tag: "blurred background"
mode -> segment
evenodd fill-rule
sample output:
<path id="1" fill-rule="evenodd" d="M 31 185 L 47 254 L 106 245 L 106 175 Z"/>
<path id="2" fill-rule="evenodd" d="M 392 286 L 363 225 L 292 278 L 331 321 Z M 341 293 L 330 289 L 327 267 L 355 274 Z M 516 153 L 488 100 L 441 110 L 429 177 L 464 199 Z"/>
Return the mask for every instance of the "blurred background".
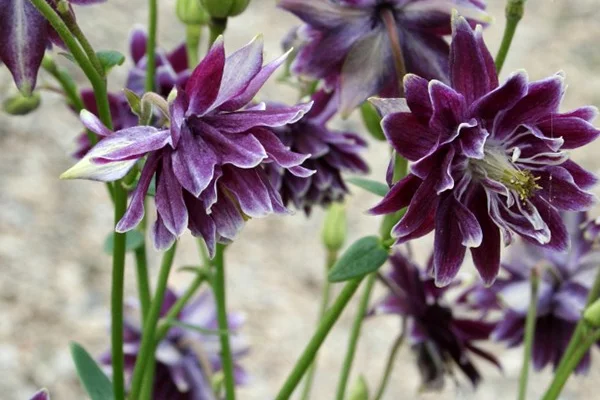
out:
<path id="1" fill-rule="evenodd" d="M 0 116 L 0 399 L 26 399 L 39 387 L 48 387 L 56 400 L 85 398 L 78 386 L 68 348 L 69 341 L 78 341 L 95 355 L 109 346 L 110 257 L 102 251 L 104 239 L 112 227 L 112 209 L 102 184 L 84 181 L 59 181 L 57 176 L 74 162 L 69 155 L 75 149 L 74 137 L 82 130 L 78 121 L 57 95 L 45 91 L 41 108 L 26 117 Z M 323 213 L 317 210 L 309 220 L 301 212 L 293 216 L 251 221 L 227 253 L 229 308 L 241 311 L 248 317 L 244 331 L 253 347 L 244 364 L 254 380 L 238 392 L 241 400 L 266 400 L 273 397 L 313 332 L 319 304 L 325 254 L 321 246 L 320 235 Z M 526 68 L 531 79 L 540 79 L 563 69 L 569 87 L 563 105 L 564 111 L 585 104 L 600 105 L 600 9 L 598 0 L 530 0 L 504 68 L 504 77 L 515 69 Z M 503 373 L 484 363 L 479 363 L 484 380 L 476 393 L 457 371 L 459 384 L 448 380 L 443 393 L 418 394 L 419 378 L 412 353 L 404 346 L 399 355 L 385 399 L 515 399 L 522 349 L 508 351 L 494 344 L 487 347 L 498 352 L 504 368 Z M 127 55 L 127 36 L 134 24 L 145 24 L 147 13 L 144 0 L 110 0 L 105 4 L 78 10 L 78 21 L 96 49 L 115 49 Z M 280 55 L 279 41 L 298 20 L 275 7 L 274 0 L 254 0 L 243 16 L 231 19 L 225 37 L 229 53 L 248 42 L 258 33 L 264 34 L 267 61 Z M 373 390 L 378 381 L 389 349 L 400 328 L 400 320 L 390 315 L 366 320 L 350 382 L 363 373 Z M 354 299 L 321 349 L 313 393 L 314 400 L 333 399 L 357 298 Z M 348 200 L 350 241 L 378 230 L 379 219 L 364 213 L 378 199 L 356 187 Z M 169 50 L 183 39 L 183 27 L 175 20 L 173 0 L 160 1 L 159 26 L 159 45 Z M 563 399 L 596 399 L 600 365 L 596 359 L 588 378 L 571 378 L 564 392 Z M 490 13 L 496 20 L 484 33 L 493 55 L 497 51 L 504 25 L 504 0 L 488 0 Z M 383 180 L 388 155 L 386 145 L 372 141 L 367 156 L 374 179 Z M 600 141 L 572 155 L 583 166 L 597 173 L 600 169 Z M 175 266 L 198 263 L 195 243 L 188 233 L 182 238 Z M 262 97 L 295 103 L 296 92 L 271 80 L 262 93 Z M 552 376 L 547 370 L 530 378 L 530 398 L 539 398 Z M 16 91 L 6 69 L 0 68 L 0 101 Z M 110 88 L 117 91 L 123 85 L 129 62 L 110 73 Z M 431 237 L 415 243 L 417 258 L 423 262 L 430 254 Z M 127 295 L 136 296 L 133 258 L 128 258 Z M 365 133 L 356 115 L 347 121 L 336 121 L 337 126 Z M 87 81 L 66 59 L 56 55 L 55 60 L 72 71 L 82 86 Z M 171 281 L 175 287 L 184 288 L 190 274 L 173 272 Z M 151 253 L 151 271 L 155 273 L 160 255 Z M 39 83 L 49 82 L 48 76 L 41 72 Z M 373 301 L 384 293 L 379 287 L 372 297 Z M 474 279 L 467 270 L 465 279 Z"/>

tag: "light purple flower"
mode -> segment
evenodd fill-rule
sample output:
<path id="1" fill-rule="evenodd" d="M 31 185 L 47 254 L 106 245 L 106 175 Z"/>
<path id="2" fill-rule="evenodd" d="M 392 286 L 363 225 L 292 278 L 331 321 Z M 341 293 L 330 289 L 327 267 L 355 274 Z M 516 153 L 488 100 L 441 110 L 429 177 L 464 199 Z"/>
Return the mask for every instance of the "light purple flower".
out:
<path id="1" fill-rule="evenodd" d="M 38 72 L 45 51 L 51 42 L 61 46 L 62 42 L 56 32 L 30 1 L 26 0 L 0 0 L 0 50 L 0 60 L 8 67 L 19 90 L 26 95 L 30 94 L 35 87 Z M 84 5 L 102 2 L 106 0 L 69 0 L 70 3 Z M 51 6 L 56 7 L 56 0 L 46 0 Z"/>
<path id="2" fill-rule="evenodd" d="M 399 252 L 395 252 L 390 258 L 392 269 L 387 278 L 388 286 L 393 289 L 380 301 L 375 306 L 371 314 L 396 314 L 407 318 L 408 337 L 417 355 L 417 361 L 422 379 L 422 388 L 427 389 L 441 389 L 444 384 L 444 376 L 453 365 L 461 369 L 475 387 L 480 382 L 481 376 L 471 358 L 473 354 L 492 363 L 501 369 L 498 360 L 490 353 L 477 346 L 474 342 L 487 340 L 495 325 L 480 319 L 476 320 L 457 316 L 457 304 L 450 305 L 445 297 L 448 288 L 438 288 L 425 271 L 421 269 Z"/>
<path id="3" fill-rule="evenodd" d="M 473 23 L 488 21 L 489 17 L 483 10 L 486 4 L 481 0 L 280 0 L 279 6 L 291 12 L 305 22 L 297 33 L 304 42 L 292 66 L 293 72 L 315 79 L 325 79 L 330 89 L 337 88 L 340 92 L 340 110 L 343 115 L 347 115 L 371 95 L 381 94 L 387 97 L 398 97 L 398 82 L 394 69 L 394 58 L 390 36 L 386 28 L 386 13 L 390 16 L 395 26 L 391 27 L 399 42 L 407 70 L 429 79 L 446 80 L 448 71 L 448 46 L 442 37 L 450 33 L 450 16 L 453 9 L 468 17 Z"/>
<path id="4" fill-rule="evenodd" d="M 317 172 L 309 177 L 299 177 L 278 165 L 273 163 L 264 165 L 273 185 L 281 194 L 284 204 L 293 203 L 296 208 L 304 210 L 308 216 L 314 204 L 326 206 L 332 202 L 342 201 L 348 190 L 341 176 L 342 172 L 361 173 L 367 173 L 369 169 L 366 163 L 360 156 L 360 152 L 366 149 L 366 142 L 355 133 L 333 131 L 326 128 L 326 123 L 337 111 L 332 93 L 327 93 L 322 90 L 314 94 L 312 98 L 314 102 L 312 109 L 301 119 L 297 122 L 280 128 L 273 129 L 284 145 L 288 146 L 292 151 L 303 154 L 311 154 L 310 158 L 305 161 L 303 166 Z M 279 108 L 279 105 L 268 105 L 268 108 Z"/>
<path id="5" fill-rule="evenodd" d="M 30 398 L 30 400 L 50 400 L 50 396 L 48 391 L 46 389 L 42 389 L 34 394 L 33 397 Z"/>
<path id="6" fill-rule="evenodd" d="M 539 247 L 526 242 L 520 241 L 514 245 L 502 265 L 506 275 L 501 276 L 492 287 L 486 289 L 477 284 L 474 291 L 481 293 L 486 292 L 498 298 L 497 308 L 504 311 L 492 335 L 492 339 L 504 342 L 510 347 L 516 347 L 523 343 L 526 316 L 531 299 L 530 294 L 530 277 L 532 269 L 536 268 L 541 274 L 538 290 L 536 328 L 534 338 L 532 361 L 536 370 L 540 370 L 549 365 L 557 366 L 565 350 L 576 325 L 585 307 L 587 296 L 600 264 L 600 252 L 586 236 L 586 213 L 563 213 L 563 218 L 571 239 L 571 248 L 568 252 Z M 584 373 L 589 370 L 592 354 L 588 352 L 581 361 L 575 372 Z M 477 299 L 469 298 L 469 303 L 476 309 L 480 308 Z"/>
<path id="7" fill-rule="evenodd" d="M 78 178 L 108 181 L 120 179 L 143 157 L 148 155 L 126 213 L 116 228 L 121 233 L 134 228 L 144 216 L 144 199 L 152 178 L 156 174 L 156 204 L 158 215 L 153 231 L 155 248 L 166 249 L 189 227 L 193 235 L 202 237 L 213 255 L 216 242 L 229 243 L 243 227 L 245 219 L 263 217 L 273 213 L 288 214 L 281 197 L 271 184 L 262 166 L 266 163 L 275 163 L 299 177 L 309 177 L 314 172 L 300 166 L 309 156 L 292 152 L 268 129 L 296 122 L 311 108 L 310 103 L 268 111 L 263 104 L 246 107 L 266 80 L 285 59 L 285 55 L 263 67 L 261 38 L 255 40 L 226 58 L 220 37 L 204 59 L 194 71 L 184 88 L 179 88 L 175 100 L 168 106 L 164 100 L 163 108 L 169 108 L 170 127 L 161 129 L 148 126 L 138 126 L 111 133 L 91 112 L 82 113 L 83 124 L 90 130 L 105 137 L 75 166 L 63 174 L 62 178 Z"/>
<path id="8" fill-rule="evenodd" d="M 155 357 L 157 363 L 154 384 L 154 400 L 216 400 L 211 384 L 211 377 L 222 369 L 216 307 L 212 292 L 205 291 L 186 305 L 176 319 L 180 323 L 196 327 L 200 330 L 177 326 L 171 327 L 166 337 L 161 341 L 156 350 Z M 125 373 L 128 380 L 131 378 L 141 343 L 142 329 L 141 329 L 139 305 L 134 299 L 125 304 L 124 336 Z M 228 315 L 228 326 L 234 362 L 234 372 L 236 384 L 243 385 L 248 382 L 249 377 L 238 361 L 248 353 L 247 341 L 239 333 L 244 321 L 243 315 L 231 311 Z M 161 318 L 165 316 L 179 298 L 172 290 L 167 290 L 161 311 Z M 111 356 L 109 351 L 101 356 L 101 362 L 110 370 Z"/>
<path id="9" fill-rule="evenodd" d="M 385 116 L 382 123 L 386 137 L 398 153 L 412 162 L 410 174 L 395 185 L 379 204 L 371 210 L 375 214 L 392 213 L 408 206 L 406 213 L 392 231 L 400 243 L 425 235 L 435 229 L 434 273 L 438 285 L 447 285 L 459 270 L 468 247 L 471 251 L 474 262 L 484 282 L 491 285 L 499 269 L 501 233 L 507 246 L 516 234 L 532 242 L 563 252 L 569 247 L 569 236 L 557 210 L 578 211 L 589 209 L 596 197 L 585 191 L 598 181 L 596 177 L 569 159 L 565 151 L 583 146 L 596 139 L 600 133 L 590 122 L 597 114 L 595 107 L 583 107 L 567 113 L 559 113 L 559 106 L 565 90 L 564 77 L 560 74 L 539 81 L 529 82 L 523 70 L 513 74 L 500 87 L 491 55 L 485 46 L 479 28 L 474 32 L 464 18 L 457 16 L 453 21 L 453 37 L 450 55 L 451 87 L 435 80 L 429 81 L 410 73 L 404 80 L 406 99 L 375 99 L 374 102 Z"/>

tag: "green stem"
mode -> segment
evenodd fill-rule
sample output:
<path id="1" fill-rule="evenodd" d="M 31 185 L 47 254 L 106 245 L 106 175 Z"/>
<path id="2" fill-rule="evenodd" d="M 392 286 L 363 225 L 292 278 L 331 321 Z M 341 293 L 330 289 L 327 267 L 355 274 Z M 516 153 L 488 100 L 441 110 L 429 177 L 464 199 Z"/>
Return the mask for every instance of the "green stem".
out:
<path id="1" fill-rule="evenodd" d="M 360 301 L 358 310 L 354 320 L 347 349 L 346 355 L 344 360 L 340 377 L 338 384 L 336 400 L 340 400 L 344 399 L 348 381 L 358 342 L 363 321 L 366 314 L 371 293 L 373 289 L 376 278 L 376 273 L 371 273 L 367 279 L 367 283 Z"/>
<path id="2" fill-rule="evenodd" d="M 406 333 L 406 318 L 402 318 L 402 328 L 401 333 L 394 342 L 386 363 L 386 365 L 383 376 L 376 393 L 374 400 L 380 400 L 382 397 L 388 384 L 397 354 L 403 343 Z"/>
<path id="3" fill-rule="evenodd" d="M 505 11 L 506 19 L 506 24 L 501 45 L 496 57 L 495 62 L 497 73 L 500 74 L 515 34 L 518 25 L 524 14 L 525 0 L 508 0 Z"/>
<path id="4" fill-rule="evenodd" d="M 145 242 L 135 250 L 136 268 L 138 290 L 138 294 L 141 306 L 142 324 L 145 322 L 145 319 L 149 312 L 151 301 L 149 278 L 147 263 L 146 245 Z"/>
<path id="5" fill-rule="evenodd" d="M 215 42 L 217 38 L 225 32 L 227 25 L 227 18 L 216 18 L 212 17 L 209 26 L 210 31 L 209 48 Z"/>
<path id="6" fill-rule="evenodd" d="M 214 268 L 213 289 L 216 302 L 218 323 L 220 332 L 221 354 L 223 369 L 226 394 L 226 400 L 235 400 L 235 387 L 233 361 L 229 339 L 227 309 L 226 297 L 225 278 L 224 253 L 225 245 L 218 244 L 213 262 Z"/>
<path id="7" fill-rule="evenodd" d="M 153 391 L 154 385 L 154 380 L 156 368 L 156 362 L 153 358 L 147 366 L 146 365 L 146 370 L 144 375 L 144 379 L 141 390 L 140 395 L 140 399 L 145 400 L 152 400 Z"/>
<path id="8" fill-rule="evenodd" d="M 337 260 L 337 252 L 328 251 L 327 256 L 325 272 L 325 278 L 322 293 L 322 300 L 318 316 L 319 316 L 318 320 L 319 322 L 324 315 L 328 306 L 331 293 L 331 284 L 327 278 L 330 270 Z M 317 362 L 317 357 L 315 354 L 315 358 L 308 371 L 305 380 L 305 384 L 301 399 L 306 400 L 310 399 L 310 393 L 316 370 Z"/>
<path id="9" fill-rule="evenodd" d="M 156 51 L 156 36 L 158 15 L 157 10 L 157 0 L 148 0 L 149 11 L 148 20 L 148 39 L 146 56 L 147 54 L 147 65 L 145 81 L 145 92 L 151 92 L 154 90 L 156 67 L 156 61 L 155 57 Z"/>
<path id="10" fill-rule="evenodd" d="M 562 389 L 573 369 L 569 369 L 569 362 L 579 345 L 586 327 L 584 319 L 582 317 L 576 326 L 574 332 L 557 368 L 556 367 L 554 378 L 542 399 L 547 400 L 556 398 L 560 393 Z M 586 304 L 586 309 L 600 297 L 600 269 L 599 269 L 589 293 Z"/>
<path id="11" fill-rule="evenodd" d="M 364 277 L 360 277 L 346 283 L 344 287 L 332 305 L 325 314 L 315 332 L 276 397 L 275 400 L 288 400 L 314 359 L 320 347 L 335 323 L 350 300 L 360 285 Z"/>
<path id="12" fill-rule="evenodd" d="M 530 301 L 525 325 L 524 352 L 523 363 L 519 381 L 519 385 L 518 400 L 525 400 L 526 396 L 529 372 L 529 368 L 531 361 L 533 344 L 535 336 L 535 328 L 537 317 L 537 310 L 539 277 L 536 269 L 533 269 L 531 275 Z"/>
<path id="13" fill-rule="evenodd" d="M 139 399 L 140 395 L 141 387 L 143 383 L 146 367 L 152 360 L 155 348 L 155 334 L 165 293 L 167 288 L 168 279 L 177 247 L 176 241 L 169 250 L 164 253 L 157 282 L 156 291 L 151 304 L 150 309 L 142 330 L 142 339 L 132 378 L 130 397 L 132 399 Z"/>
<path id="14" fill-rule="evenodd" d="M 78 92 L 74 82 L 70 78 L 64 71 L 60 70 L 52 58 L 49 54 L 45 54 L 42 61 L 42 66 L 60 85 L 63 90 L 65 95 L 70 103 L 78 113 L 85 108 L 85 106 Z M 97 139 L 95 135 L 90 137 L 93 144 Z"/>
<path id="15" fill-rule="evenodd" d="M 199 47 L 202 35 L 202 25 L 186 25 L 186 47 L 188 62 L 188 66 L 193 70 L 199 61 Z"/>
<path id="16" fill-rule="evenodd" d="M 95 70 L 101 77 L 105 77 L 105 73 L 104 69 L 97 56 L 91 44 L 80 28 L 70 10 L 66 12 L 61 14 L 61 15 L 67 26 L 71 32 L 79 42 Z"/>

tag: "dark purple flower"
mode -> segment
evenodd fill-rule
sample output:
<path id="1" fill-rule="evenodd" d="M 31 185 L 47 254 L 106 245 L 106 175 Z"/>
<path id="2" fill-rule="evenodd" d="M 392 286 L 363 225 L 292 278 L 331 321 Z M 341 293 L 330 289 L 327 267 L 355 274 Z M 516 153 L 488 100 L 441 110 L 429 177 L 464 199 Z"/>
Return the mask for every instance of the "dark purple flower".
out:
<path id="1" fill-rule="evenodd" d="M 492 335 L 493 339 L 504 342 L 511 348 L 523 343 L 526 316 L 530 301 L 530 275 L 533 268 L 541 272 L 541 276 L 538 291 L 536 328 L 534 339 L 532 359 L 535 369 L 540 370 L 549 364 L 557 366 L 565 350 L 576 325 L 585 307 L 587 296 L 600 262 L 600 253 L 585 236 L 586 213 L 564 213 L 563 218 L 571 239 L 571 251 L 557 251 L 550 248 L 543 248 L 521 241 L 514 245 L 502 266 L 507 276 L 501 276 L 490 289 L 478 288 L 497 296 L 504 313 Z M 591 355 L 588 351 L 577 368 L 575 373 L 586 373 L 590 366 Z M 477 308 L 477 303 L 471 300 L 472 305 Z"/>
<path id="2" fill-rule="evenodd" d="M 528 240 L 562 252 L 569 247 L 569 236 L 557 210 L 578 211 L 589 209 L 596 197 L 584 191 L 596 183 L 597 178 L 569 159 L 565 151 L 583 146 L 597 138 L 600 133 L 590 122 L 597 114 L 595 107 L 583 107 L 567 113 L 559 113 L 559 106 L 565 89 L 562 75 L 558 74 L 544 80 L 529 82 L 523 70 L 511 75 L 502 86 L 498 86 L 497 74 L 490 54 L 484 44 L 479 27 L 474 32 L 464 18 L 456 16 L 453 21 L 453 37 L 450 58 L 451 87 L 435 80 L 429 81 L 409 73 L 404 80 L 406 99 L 377 99 L 373 101 L 385 115 L 382 125 L 387 138 L 398 153 L 412 162 L 410 175 L 396 184 L 379 204 L 371 210 L 375 214 L 388 214 L 409 206 L 403 218 L 394 228 L 393 233 L 400 243 L 425 235 L 435 229 L 434 274 L 438 285 L 447 285 L 459 270 L 468 247 L 471 251 L 475 265 L 486 284 L 494 282 L 499 270 L 501 233 L 507 246 L 515 233 Z"/>
<path id="3" fill-rule="evenodd" d="M 181 44 L 172 51 L 167 53 L 161 48 L 156 49 L 156 66 L 155 91 L 162 96 L 166 98 L 174 87 L 184 87 L 191 73 L 189 68 L 186 48 L 185 44 Z M 127 77 L 126 88 L 141 96 L 145 91 L 145 85 L 147 62 L 147 34 L 143 28 L 136 27 L 131 33 L 129 42 L 131 56 L 134 64 Z"/>
<path id="4" fill-rule="evenodd" d="M 30 398 L 30 400 L 50 400 L 49 392 L 45 389 L 42 389 L 34 394 L 33 397 Z"/>
<path id="5" fill-rule="evenodd" d="M 216 307 L 212 292 L 206 291 L 188 303 L 177 317 L 179 323 L 199 328 L 194 330 L 189 327 L 172 326 L 166 337 L 161 341 L 156 350 L 155 357 L 157 363 L 154 384 L 154 400 L 216 400 L 212 387 L 211 377 L 222 369 Z M 135 299 L 126 303 L 125 312 L 124 335 L 125 371 L 127 379 L 131 378 L 140 346 L 142 333 L 139 306 Z M 228 317 L 228 325 L 234 361 L 234 372 L 236 384 L 244 385 L 248 382 L 249 377 L 239 363 L 239 359 L 249 353 L 245 339 L 238 333 L 245 319 L 240 314 L 229 312 Z M 161 318 L 165 316 L 179 298 L 172 290 L 167 290 L 161 311 Z M 110 369 L 111 361 L 110 351 L 101 356 L 101 362 Z"/>
<path id="6" fill-rule="evenodd" d="M 273 185 L 280 193 L 286 206 L 290 201 L 298 209 L 303 209 L 308 215 L 314 205 L 326 205 L 336 201 L 342 201 L 348 190 L 341 176 L 341 172 L 367 173 L 369 169 L 364 160 L 360 157 L 359 153 L 366 149 L 366 142 L 354 133 L 331 131 L 326 126 L 327 121 L 335 114 L 336 109 L 332 94 L 320 91 L 313 95 L 312 99 L 314 103 L 310 111 L 296 123 L 273 129 L 283 144 L 298 153 L 312 155 L 302 165 L 307 168 L 316 171 L 314 175 L 305 178 L 297 176 L 278 165 L 273 163 L 265 165 L 265 169 Z M 272 105 L 267 108 L 276 109 L 282 107 L 278 105 Z"/>
<path id="7" fill-rule="evenodd" d="M 452 9 L 456 9 L 475 23 L 490 20 L 483 10 L 486 4 L 481 0 L 280 0 L 279 6 L 291 12 L 305 22 L 297 34 L 306 42 L 300 49 L 292 67 L 294 72 L 315 79 L 325 79 L 330 89 L 337 88 L 340 92 L 340 110 L 343 115 L 348 114 L 370 96 L 384 92 L 386 97 L 397 96 L 398 82 L 395 75 L 393 50 L 386 24 L 393 24 L 389 28 L 397 35 L 407 70 L 429 79 L 446 79 L 448 71 L 448 46 L 442 37 L 450 33 L 450 17 Z"/>
<path id="8" fill-rule="evenodd" d="M 285 55 L 263 67 L 262 40 L 258 38 L 226 58 L 222 39 L 218 39 L 204 59 L 193 72 L 185 87 L 178 90 L 176 97 L 169 106 L 163 99 L 162 108 L 171 120 L 168 128 L 137 126 L 112 133 L 90 112 L 82 112 L 82 120 L 86 127 L 104 138 L 75 166 L 63 174 L 63 178 L 78 178 L 111 181 L 122 178 L 141 158 L 148 155 L 126 213 L 117 226 L 117 231 L 124 232 L 134 228 L 144 216 L 144 199 L 152 178 L 156 175 L 156 204 L 158 215 L 153 231 L 155 248 L 166 249 L 189 227 L 193 235 L 203 237 L 212 255 L 216 242 L 229 243 L 243 227 L 245 219 L 263 217 L 273 213 L 288 214 L 281 198 L 270 182 L 263 168 L 264 163 L 275 163 L 300 177 L 309 177 L 313 172 L 300 166 L 308 156 L 289 151 L 269 129 L 298 121 L 310 109 L 311 103 L 269 110 L 262 104 L 246 107 L 266 80 L 285 59 Z"/>
<path id="9" fill-rule="evenodd" d="M 408 336 L 417 355 L 418 366 L 422 376 L 423 387 L 427 389 L 441 389 L 444 383 L 444 374 L 455 365 L 461 369 L 475 387 L 481 381 L 481 375 L 471 360 L 471 355 L 477 355 L 501 368 L 498 361 L 493 355 L 477 346 L 474 342 L 487 340 L 494 327 L 493 323 L 456 316 L 457 305 L 451 307 L 443 298 L 448 289 L 435 287 L 433 278 L 397 251 L 390 259 L 392 270 L 386 279 L 391 290 L 386 297 L 375 306 L 374 313 L 397 314 L 407 318 Z"/>
<path id="10" fill-rule="evenodd" d="M 26 95 L 30 94 L 35 87 L 37 76 L 45 50 L 52 42 L 61 46 L 62 42 L 56 32 L 30 1 L 16 0 L 0 0 L 0 51 L 0 60 L 8 67 L 19 90 Z M 106 0 L 69 0 L 70 3 L 84 5 L 102 2 Z M 46 0 L 51 6 L 56 7 L 56 0 Z"/>

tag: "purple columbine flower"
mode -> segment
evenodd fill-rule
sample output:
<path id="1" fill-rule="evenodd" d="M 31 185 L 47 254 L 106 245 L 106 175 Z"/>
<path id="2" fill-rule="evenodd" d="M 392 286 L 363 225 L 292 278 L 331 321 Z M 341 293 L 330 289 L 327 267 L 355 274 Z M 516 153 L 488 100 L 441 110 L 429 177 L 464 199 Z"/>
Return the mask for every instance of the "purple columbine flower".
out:
<path id="1" fill-rule="evenodd" d="M 185 44 L 181 44 L 170 52 L 166 52 L 161 48 L 156 49 L 156 54 L 155 58 L 156 66 L 155 91 L 162 96 L 166 98 L 174 87 L 184 87 L 191 74 L 188 64 L 187 52 Z M 130 36 L 130 52 L 134 65 L 127 76 L 126 88 L 141 96 L 145 91 L 145 85 L 147 62 L 147 34 L 143 28 L 136 27 L 132 32 Z"/>
<path id="2" fill-rule="evenodd" d="M 397 314 L 407 318 L 408 337 L 417 356 L 417 361 L 424 389 L 439 389 L 443 387 L 445 373 L 455 365 L 465 374 L 475 387 L 481 381 L 481 375 L 470 358 L 473 354 L 492 363 L 501 369 L 499 362 L 493 355 L 477 346 L 474 342 L 487 340 L 495 325 L 489 322 L 457 316 L 457 305 L 450 306 L 444 298 L 448 288 L 437 288 L 432 278 L 402 254 L 397 252 L 390 257 L 392 269 L 387 278 L 387 285 L 391 290 L 385 298 L 376 304 L 372 313 Z"/>
<path id="3" fill-rule="evenodd" d="M 563 213 L 563 218 L 571 239 L 571 248 L 568 252 L 539 247 L 523 241 L 514 245 L 502 265 L 506 275 L 499 278 L 497 282 L 490 288 L 477 287 L 476 292 L 487 292 L 497 296 L 499 307 L 504 313 L 492 335 L 493 340 L 503 341 L 510 347 L 516 347 L 523 343 L 526 316 L 531 299 L 530 294 L 530 277 L 533 267 L 540 271 L 540 281 L 538 289 L 536 331 L 534 336 L 532 362 L 537 371 L 550 364 L 556 368 L 564 352 L 585 307 L 587 296 L 600 262 L 600 252 L 586 236 L 586 213 Z M 590 366 L 591 355 L 588 351 L 576 369 L 576 373 L 586 373 Z M 474 308 L 478 307 L 477 299 L 469 299 Z"/>
<path id="4" fill-rule="evenodd" d="M 315 79 L 325 79 L 330 89 L 337 88 L 340 92 L 340 113 L 347 115 L 371 95 L 382 94 L 386 97 L 398 97 L 398 80 L 394 69 L 395 57 L 403 57 L 406 70 L 429 79 L 439 79 L 446 80 L 448 71 L 448 46 L 442 37 L 450 33 L 450 15 L 454 8 L 467 17 L 474 23 L 488 21 L 489 17 L 483 10 L 486 4 L 481 0 L 280 0 L 279 6 L 291 12 L 306 23 L 297 33 L 304 41 L 292 66 L 293 72 Z M 392 40 L 399 43 L 400 50 L 393 48 Z"/>
<path id="5" fill-rule="evenodd" d="M 269 110 L 262 104 L 246 107 L 266 80 L 285 59 L 286 55 L 264 66 L 262 54 L 263 46 L 261 39 L 257 39 L 226 58 L 222 38 L 219 38 L 192 74 L 185 87 L 179 88 L 171 105 L 163 100 L 162 109 L 170 120 L 170 127 L 161 129 L 149 126 L 137 126 L 112 133 L 90 112 L 82 112 L 82 119 L 86 127 L 104 138 L 75 166 L 63 174 L 62 178 L 79 178 L 106 181 L 120 180 L 143 157 L 148 155 L 126 213 L 116 227 L 119 232 L 125 232 L 135 227 L 144 216 L 144 199 L 153 176 L 156 175 L 156 204 L 158 215 L 153 231 L 155 248 L 166 249 L 189 227 L 193 235 L 202 237 L 213 255 L 216 242 L 229 243 L 242 228 L 246 219 L 263 217 L 272 213 L 288 214 L 281 198 L 270 182 L 262 166 L 266 163 L 275 163 L 297 176 L 308 177 L 314 172 L 300 166 L 309 156 L 292 152 L 268 129 L 296 122 L 310 109 L 311 103 Z"/>
<path id="6" fill-rule="evenodd" d="M 46 49 L 51 42 L 58 45 L 62 45 L 61 39 L 51 26 L 30 1 L 16 0 L 0 0 L 0 48 L 0 60 L 8 67 L 19 90 L 26 95 L 30 94 L 35 87 L 38 72 Z M 106 1 L 104 0 L 68 0 L 73 4 L 86 5 Z M 56 7 L 56 0 L 46 0 L 51 6 Z"/>
<path id="7" fill-rule="evenodd" d="M 157 362 L 154 383 L 154 400 L 216 400 L 212 387 L 211 377 L 222 369 L 216 307 L 212 292 L 205 291 L 186 305 L 177 318 L 177 322 L 185 325 L 171 327 L 166 337 L 161 341 L 156 350 L 155 357 Z M 124 334 L 125 372 L 127 379 L 131 378 L 141 343 L 142 333 L 139 306 L 136 300 L 126 302 L 125 313 Z M 236 384 L 243 385 L 248 382 L 249 377 L 238 361 L 249 352 L 245 338 L 238 333 L 244 322 L 243 315 L 231 311 L 228 315 L 228 325 L 234 361 L 234 374 Z M 172 290 L 167 290 L 161 311 L 161 318 L 165 316 L 179 298 Z M 105 365 L 110 373 L 111 356 L 109 351 L 101 356 L 101 363 Z M 192 330 L 192 326 L 198 330 Z"/>
<path id="8" fill-rule="evenodd" d="M 597 178 L 569 159 L 565 151 L 583 146 L 596 139 L 600 133 L 590 122 L 597 114 L 595 107 L 583 107 L 567 113 L 559 113 L 559 106 L 565 90 L 562 73 L 539 81 L 529 82 L 523 70 L 513 74 L 500 87 L 492 58 L 483 41 L 479 27 L 474 32 L 464 18 L 456 16 L 453 20 L 453 36 L 450 58 L 451 86 L 435 80 L 429 81 L 409 73 L 404 80 L 406 99 L 377 99 L 373 101 L 385 115 L 382 124 L 386 137 L 398 153 L 412 162 L 410 175 L 396 184 L 379 204 L 372 209 L 373 214 L 390 214 L 408 206 L 406 213 L 392 231 L 399 243 L 425 235 L 435 229 L 434 274 L 438 285 L 447 285 L 459 270 L 468 247 L 471 251 L 475 265 L 486 284 L 494 282 L 499 270 L 501 233 L 507 246 L 515 234 L 558 251 L 565 251 L 569 245 L 569 236 L 557 210 L 575 211 L 586 210 L 594 203 L 596 197 L 584 191 L 596 183 Z"/>
<path id="9" fill-rule="evenodd" d="M 30 398 L 30 400 L 50 400 L 50 396 L 48 391 L 46 389 L 42 389 L 34 394 L 33 397 Z"/>
<path id="10" fill-rule="evenodd" d="M 308 178 L 299 177 L 278 165 L 273 163 L 264 165 L 274 187 L 278 190 L 282 197 L 284 204 L 292 203 L 296 208 L 304 211 L 308 215 L 314 205 L 321 205 L 325 206 L 333 202 L 342 201 L 348 190 L 341 176 L 341 172 L 367 173 L 369 169 L 366 163 L 359 155 L 366 147 L 366 142 L 355 133 L 331 131 L 326 127 L 326 123 L 337 111 L 332 94 L 321 90 L 314 94 L 312 98 L 314 104 L 310 111 L 296 123 L 273 129 L 283 144 L 289 147 L 292 151 L 303 154 L 311 154 L 310 158 L 305 161 L 303 166 L 317 172 Z M 279 108 L 279 105 L 272 105 L 273 109 Z"/>

